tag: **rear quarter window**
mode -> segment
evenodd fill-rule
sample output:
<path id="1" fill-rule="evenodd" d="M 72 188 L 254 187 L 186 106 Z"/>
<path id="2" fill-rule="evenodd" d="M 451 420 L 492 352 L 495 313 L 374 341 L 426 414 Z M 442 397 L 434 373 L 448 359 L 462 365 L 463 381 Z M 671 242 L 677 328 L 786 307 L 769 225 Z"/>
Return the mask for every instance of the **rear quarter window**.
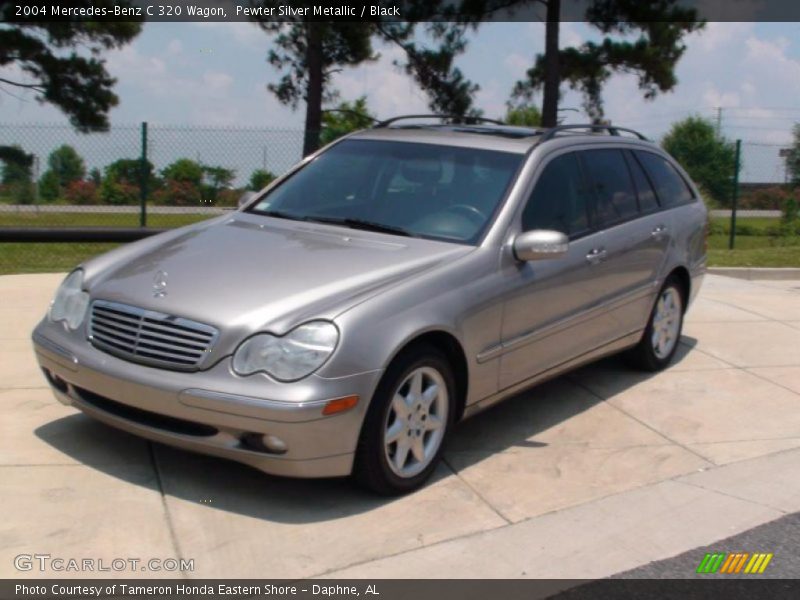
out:
<path id="1" fill-rule="evenodd" d="M 641 151 L 634 151 L 635 155 L 647 173 L 662 206 L 667 208 L 684 204 L 694 201 L 694 196 L 691 189 L 678 171 L 664 158 L 651 152 Z"/>

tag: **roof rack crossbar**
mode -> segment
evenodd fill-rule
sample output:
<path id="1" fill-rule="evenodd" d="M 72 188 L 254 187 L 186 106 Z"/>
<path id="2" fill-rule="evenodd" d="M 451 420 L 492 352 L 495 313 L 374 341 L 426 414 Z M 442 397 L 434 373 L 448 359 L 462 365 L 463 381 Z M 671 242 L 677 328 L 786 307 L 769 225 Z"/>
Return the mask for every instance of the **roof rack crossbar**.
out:
<path id="1" fill-rule="evenodd" d="M 445 119 L 455 119 L 461 121 L 465 124 L 474 124 L 482 122 L 490 123 L 498 125 L 506 125 L 502 121 L 476 116 L 470 116 L 447 114 L 412 114 L 393 117 L 376 123 L 373 128 L 385 128 L 396 122 L 401 120 L 426 118 Z"/>
<path id="2" fill-rule="evenodd" d="M 560 132 L 565 130 L 588 129 L 592 131 L 607 131 L 612 136 L 620 136 L 620 132 L 633 133 L 639 140 L 648 141 L 648 138 L 642 134 L 632 129 L 612 125 L 592 124 L 567 124 L 553 127 L 545 131 L 540 142 L 544 142 L 553 138 Z"/>

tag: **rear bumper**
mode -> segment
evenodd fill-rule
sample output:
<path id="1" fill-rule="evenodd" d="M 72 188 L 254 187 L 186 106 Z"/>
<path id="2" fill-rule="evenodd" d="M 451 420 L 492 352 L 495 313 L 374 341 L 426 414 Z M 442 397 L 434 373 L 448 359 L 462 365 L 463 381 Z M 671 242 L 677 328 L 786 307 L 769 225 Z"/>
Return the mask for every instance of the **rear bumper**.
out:
<path id="1" fill-rule="evenodd" d="M 283 385 L 260 375 L 243 378 L 231 373 L 228 358 L 206 371 L 191 373 L 168 371 L 127 362 L 97 350 L 84 339 L 73 340 L 63 329 L 44 321 L 34 330 L 33 343 L 37 358 L 58 400 L 110 425 L 149 439 L 185 449 L 241 462 L 271 474 L 298 477 L 328 477 L 348 475 L 351 471 L 357 441 L 368 404 L 382 372 L 374 371 L 336 379 L 327 379 L 313 375 L 300 382 Z M 329 399 L 358 394 L 360 400 L 354 409 L 331 416 L 322 416 L 322 408 Z M 253 444 L 265 435 L 281 443 Z"/>

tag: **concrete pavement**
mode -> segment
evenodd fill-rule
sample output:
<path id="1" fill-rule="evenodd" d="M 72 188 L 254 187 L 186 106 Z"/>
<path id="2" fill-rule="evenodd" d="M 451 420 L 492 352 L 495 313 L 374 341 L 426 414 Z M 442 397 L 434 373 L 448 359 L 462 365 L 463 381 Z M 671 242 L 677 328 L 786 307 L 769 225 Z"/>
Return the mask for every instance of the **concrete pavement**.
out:
<path id="1" fill-rule="evenodd" d="M 369 496 L 341 480 L 305 481 L 268 477 L 242 466 L 154 445 L 106 427 L 54 401 L 36 366 L 28 337 L 63 275 L 0 276 L 0 467 L 4 518 L 0 528 L 0 577 L 82 576 L 86 573 L 19 573 L 12 561 L 20 553 L 46 553 L 63 558 L 194 558 L 195 570 L 188 577 L 601 577 L 624 571 L 726 538 L 800 509 L 800 321 L 800 281 L 757 282 L 710 276 L 688 317 L 677 362 L 658 376 L 634 372 L 614 357 L 533 389 L 459 426 L 431 485 L 411 496 L 390 500 Z M 171 573 L 122 573 L 118 576 L 175 576 Z"/>

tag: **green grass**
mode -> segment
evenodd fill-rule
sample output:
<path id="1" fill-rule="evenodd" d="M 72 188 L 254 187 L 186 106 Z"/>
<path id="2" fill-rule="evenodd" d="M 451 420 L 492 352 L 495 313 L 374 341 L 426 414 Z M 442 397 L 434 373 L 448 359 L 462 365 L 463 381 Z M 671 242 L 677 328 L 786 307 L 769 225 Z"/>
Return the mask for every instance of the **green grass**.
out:
<path id="1" fill-rule="evenodd" d="M 114 226 L 123 227 L 139 227 L 139 215 L 134 213 L 40 213 L 0 212 L 0 227 L 92 227 L 99 226 L 110 227 Z M 146 226 L 155 228 L 170 227 L 178 227 L 211 218 L 215 215 L 171 214 L 148 214 Z"/>
<path id="2" fill-rule="evenodd" d="M 709 239 L 709 249 L 708 254 L 709 266 L 734 267 L 800 267 L 800 236 L 783 237 L 761 236 L 736 236 L 733 250 L 728 250 L 729 235 L 711 235 Z"/>
<path id="3" fill-rule="evenodd" d="M 120 244 L 106 243 L 0 243 L 0 274 L 27 273 L 48 273 L 68 271 L 90 257 L 106 252 L 118 246 Z"/>
<path id="4" fill-rule="evenodd" d="M 0 274 L 57 272 L 68 271 L 87 259 L 116 247 L 119 244 L 107 243 L 0 243 Z M 8 213 L 0 212 L 0 227 L 91 227 L 100 226 L 139 227 L 139 214 L 107 214 L 89 213 L 85 214 L 63 213 Z M 179 215 L 149 214 L 146 222 L 149 227 L 162 228 L 179 227 L 207 219 L 214 215 Z"/>
<path id="5" fill-rule="evenodd" d="M 781 223 L 779 218 L 762 217 L 744 218 L 739 217 L 737 220 L 737 230 L 743 226 L 757 233 L 766 235 L 768 229 Z M 727 234 L 730 230 L 730 217 L 714 217 L 711 220 L 713 230 L 721 230 Z"/>

